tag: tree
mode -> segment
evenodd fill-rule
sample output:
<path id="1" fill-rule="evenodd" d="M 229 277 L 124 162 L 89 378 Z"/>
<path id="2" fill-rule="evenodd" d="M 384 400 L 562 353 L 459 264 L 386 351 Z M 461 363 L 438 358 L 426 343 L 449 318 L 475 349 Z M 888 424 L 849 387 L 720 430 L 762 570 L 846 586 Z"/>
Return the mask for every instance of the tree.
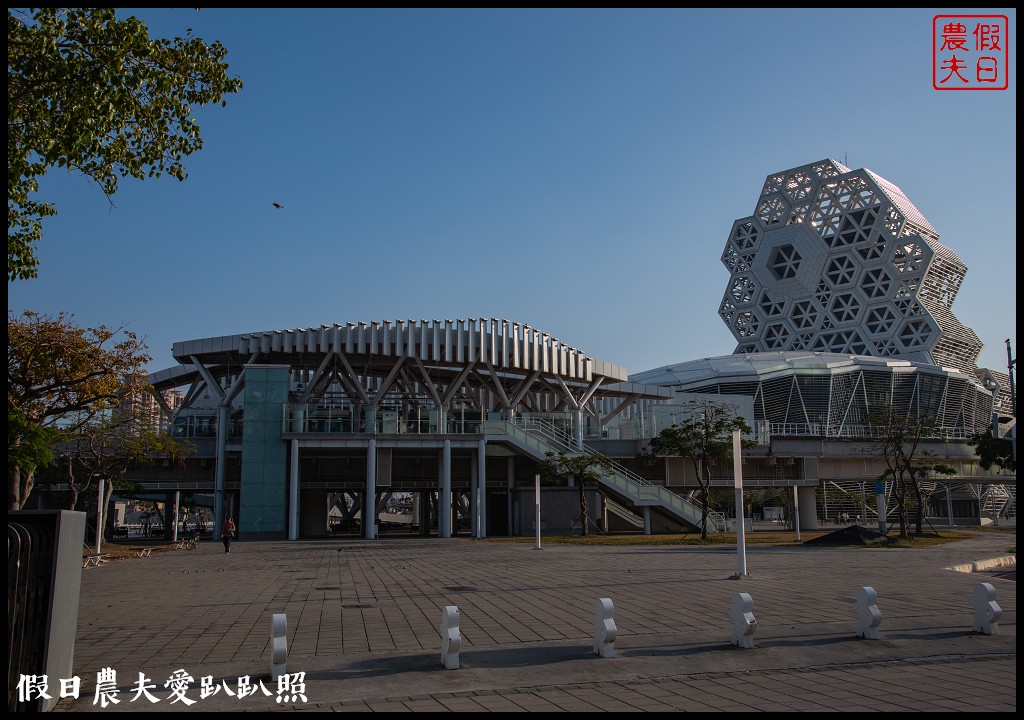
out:
<path id="1" fill-rule="evenodd" d="M 899 520 L 901 538 L 908 537 L 909 516 L 908 503 L 908 491 L 913 493 L 915 508 L 915 536 L 923 536 L 924 500 L 920 481 L 932 474 L 952 475 L 956 473 L 955 469 L 934 459 L 934 454 L 920 446 L 923 440 L 936 436 L 937 425 L 933 417 L 886 405 L 868 414 L 865 419 L 873 438 L 873 444 L 884 460 L 887 467 L 878 480 L 893 482 Z"/>
<path id="2" fill-rule="evenodd" d="M 8 10 L 8 269 L 9 281 L 37 277 L 38 265 L 34 245 L 42 236 L 42 218 L 56 214 L 53 204 L 37 199 L 40 180 L 53 166 L 78 171 L 97 184 L 108 199 L 116 193 L 120 177 L 146 178 L 166 174 L 183 181 L 187 174 L 181 159 L 201 149 L 203 142 L 192 108 L 214 103 L 226 104 L 223 96 L 241 90 L 242 80 L 227 75 L 226 50 L 219 42 L 209 44 L 191 34 L 171 40 L 150 38 L 146 25 L 136 17 L 117 20 L 114 8 L 36 8 Z"/>
<path id="3" fill-rule="evenodd" d="M 651 464 L 657 457 L 682 457 L 691 461 L 700 490 L 701 498 L 701 539 L 707 539 L 707 518 L 711 505 L 710 486 L 712 465 L 732 458 L 732 435 L 735 429 L 747 434 L 753 431 L 743 418 L 735 416 L 736 406 L 707 399 L 684 402 L 685 421 L 667 427 L 651 440 L 640 456 Z M 744 446 L 749 446 L 751 441 L 744 441 Z"/>
<path id="4" fill-rule="evenodd" d="M 574 456 L 560 450 L 557 454 L 548 451 L 546 460 L 539 463 L 541 477 L 550 482 L 572 482 L 578 490 L 582 536 L 588 536 L 591 522 L 585 490 L 595 485 L 598 478 L 613 473 L 613 464 L 610 459 L 597 453 L 582 453 Z"/>
<path id="5" fill-rule="evenodd" d="M 979 460 L 980 467 L 988 471 L 994 466 L 1001 469 L 1015 472 L 1016 468 L 1012 440 L 994 437 L 991 432 L 985 432 L 974 436 L 968 440 L 968 444 L 975 448 L 975 453 Z"/>
<path id="6" fill-rule="evenodd" d="M 167 459 L 181 464 L 194 447 L 189 443 L 176 440 L 167 433 L 160 432 L 151 415 L 139 403 L 127 402 L 113 410 L 92 418 L 88 423 L 73 426 L 72 430 L 62 432 L 57 452 L 61 473 L 67 484 L 70 496 L 68 508 L 74 511 L 80 493 L 87 491 L 94 482 L 105 482 L 104 497 L 111 498 L 115 487 L 131 490 L 139 489 L 134 484 L 123 481 L 131 468 Z"/>
<path id="7" fill-rule="evenodd" d="M 121 328 L 112 330 L 102 325 L 96 328 L 78 328 L 73 322 L 73 317 L 64 313 L 54 317 L 27 311 L 19 316 L 9 312 L 8 331 L 9 509 L 20 510 L 33 489 L 35 469 L 43 465 L 44 455 L 25 450 L 39 445 L 42 438 L 57 439 L 52 433 L 59 429 L 63 437 L 72 436 L 121 403 L 123 399 L 140 394 L 146 390 L 144 365 L 150 361 L 144 344 L 136 335 Z"/>

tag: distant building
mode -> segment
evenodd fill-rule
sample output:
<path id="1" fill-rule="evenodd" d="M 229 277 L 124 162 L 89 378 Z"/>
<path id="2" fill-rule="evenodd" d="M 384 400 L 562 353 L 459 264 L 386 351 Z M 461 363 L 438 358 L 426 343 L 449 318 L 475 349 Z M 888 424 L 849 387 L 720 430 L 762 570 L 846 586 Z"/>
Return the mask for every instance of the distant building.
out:
<path id="1" fill-rule="evenodd" d="M 141 467 L 129 478 L 153 490 L 215 494 L 217 520 L 232 513 L 244 537 L 320 537 L 341 529 L 376 538 L 379 516 L 394 495 L 410 493 L 413 528 L 447 538 L 463 527 L 476 536 L 536 532 L 534 480 L 548 453 L 598 451 L 617 462 L 589 502 L 602 528 L 629 527 L 646 532 L 698 526 L 694 473 L 680 457 L 649 465 L 637 458 L 651 438 L 678 419 L 689 399 L 710 397 L 733 406 L 755 429 L 742 463 L 745 486 L 790 489 L 798 499 L 801 525 L 810 529 L 839 511 L 852 517 L 874 511 L 865 500 L 884 469 L 869 440 L 868 414 L 884 405 L 935 416 L 939 428 L 927 449 L 958 470 L 956 478 L 926 487 L 929 513 L 971 523 L 1015 513 L 1015 474 L 982 470 L 966 438 L 990 429 L 994 412 L 1010 414 L 1007 375 L 975 366 L 983 344 L 951 311 L 967 268 L 897 186 L 868 169 L 852 170 L 831 159 L 768 175 L 750 215 L 734 221 L 721 259 L 731 274 L 718 312 L 737 340 L 736 354 L 688 361 L 636 373 L 589 356 L 532 326 L 499 318 L 350 322 L 185 340 L 172 346 L 178 366 L 154 373 L 149 380 L 159 392 L 172 391 L 173 434 L 190 440 L 196 449 L 184 467 Z M 576 489 L 545 489 L 540 530 L 550 533 L 579 532 Z M 712 486 L 733 484 L 731 462 L 712 467 Z"/>
<path id="2" fill-rule="evenodd" d="M 182 408 L 185 400 L 185 393 L 171 387 L 155 391 L 156 395 L 149 392 L 137 393 L 121 404 L 121 409 L 133 408 L 139 413 L 141 418 L 147 421 L 153 429 L 159 432 L 170 432 L 174 415 Z"/>

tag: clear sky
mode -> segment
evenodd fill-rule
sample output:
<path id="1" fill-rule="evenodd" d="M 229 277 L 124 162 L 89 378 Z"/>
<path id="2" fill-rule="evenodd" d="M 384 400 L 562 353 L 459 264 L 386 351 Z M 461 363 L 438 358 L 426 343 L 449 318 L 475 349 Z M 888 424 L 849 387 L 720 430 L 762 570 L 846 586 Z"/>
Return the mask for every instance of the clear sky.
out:
<path id="1" fill-rule="evenodd" d="M 188 179 L 125 180 L 111 204 L 81 176 L 52 171 L 40 196 L 56 203 L 59 215 L 44 222 L 39 279 L 9 283 L 9 310 L 72 311 L 79 325 L 127 326 L 148 340 L 154 370 L 177 364 L 170 353 L 174 341 L 255 331 L 377 320 L 497 317 L 530 324 L 599 359 L 637 371 L 733 351 L 737 343 L 717 313 L 730 274 L 719 260 L 734 220 L 752 214 L 766 175 L 829 157 L 874 171 L 902 188 L 969 269 L 953 310 L 986 343 L 978 364 L 1006 372 L 1006 338 L 1016 350 L 1016 10 L 961 10 L 965 14 L 1007 14 L 1011 31 L 1008 91 L 940 92 L 932 88 L 932 10 L 545 10 L 149 9 L 118 11 L 143 18 L 154 36 L 194 35 L 225 44 L 230 69 L 245 85 L 226 105 L 197 111 L 205 147 L 186 161 Z"/>

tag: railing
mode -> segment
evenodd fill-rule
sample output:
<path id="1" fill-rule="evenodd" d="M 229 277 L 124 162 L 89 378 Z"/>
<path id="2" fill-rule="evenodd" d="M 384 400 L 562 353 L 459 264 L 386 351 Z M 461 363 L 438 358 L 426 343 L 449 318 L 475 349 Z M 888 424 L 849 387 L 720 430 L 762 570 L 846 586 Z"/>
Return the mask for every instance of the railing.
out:
<path id="1" fill-rule="evenodd" d="M 797 436 L 852 439 L 874 439 L 886 436 L 886 430 L 872 425 L 856 424 L 833 425 L 817 423 L 768 423 L 768 433 L 772 436 Z M 971 437 L 972 432 L 962 427 L 948 426 L 936 428 L 926 439 L 954 440 L 962 440 Z"/>
<path id="2" fill-rule="evenodd" d="M 442 422 L 437 413 L 424 414 L 412 413 L 405 416 L 398 412 L 378 411 L 372 418 L 353 416 L 349 414 L 331 413 L 329 409 L 315 406 L 295 405 L 284 405 L 282 411 L 282 430 L 287 433 L 366 434 L 430 434 L 475 435 L 483 433 L 483 422 L 479 411 L 450 410 Z"/>
<path id="3" fill-rule="evenodd" d="M 663 410 L 655 412 L 646 412 L 613 419 L 600 435 L 600 439 L 625 440 L 644 440 L 656 437 L 664 430 L 675 424 L 684 422 L 686 415 L 680 411 L 673 412 Z M 767 445 L 770 441 L 766 422 L 751 422 L 752 432 L 744 435 L 744 439 L 752 442 L 756 445 Z M 587 438 L 599 438 L 595 432 L 583 434 Z"/>
<path id="4" fill-rule="evenodd" d="M 599 482 L 640 504 L 662 506 L 699 528 L 702 514 L 702 509 L 663 486 L 652 483 L 647 479 L 612 461 L 612 473 L 599 478 Z M 601 454 L 586 445 L 577 446 L 574 440 L 564 432 L 537 418 L 522 417 L 513 422 L 499 421 L 487 421 L 487 434 L 506 434 L 512 436 L 523 445 L 533 450 L 537 457 L 545 457 L 548 452 L 556 452 Z M 720 527 L 709 513 L 708 519 L 720 531 Z"/>

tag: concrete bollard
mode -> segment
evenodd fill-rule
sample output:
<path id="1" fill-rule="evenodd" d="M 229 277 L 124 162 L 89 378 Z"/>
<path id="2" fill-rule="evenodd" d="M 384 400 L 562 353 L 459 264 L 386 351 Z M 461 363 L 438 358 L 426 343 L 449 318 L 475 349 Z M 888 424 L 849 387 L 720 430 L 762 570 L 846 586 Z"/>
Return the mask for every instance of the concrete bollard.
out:
<path id="1" fill-rule="evenodd" d="M 880 639 L 880 633 L 878 629 L 882 619 L 882 615 L 877 605 L 877 595 L 873 587 L 865 586 L 857 589 L 854 607 L 858 617 L 857 630 L 857 636 L 867 639 Z"/>
<path id="2" fill-rule="evenodd" d="M 271 678 L 276 681 L 281 675 L 287 674 L 286 664 L 287 660 L 287 628 L 286 613 L 273 614 L 272 623 L 271 646 L 272 653 L 271 664 Z"/>
<path id="3" fill-rule="evenodd" d="M 991 584 L 982 582 L 976 585 L 971 603 L 975 610 L 973 625 L 973 630 L 985 634 L 994 635 L 999 633 L 998 622 L 1001 618 L 1003 612 L 1001 608 L 995 601 L 996 593 L 995 589 Z"/>
<path id="4" fill-rule="evenodd" d="M 603 658 L 615 658 L 614 642 L 616 638 L 617 630 L 614 618 L 614 604 L 610 598 L 600 598 L 596 602 L 593 619 L 594 627 L 594 641 L 593 652 Z"/>
<path id="5" fill-rule="evenodd" d="M 445 668 L 450 670 L 460 668 L 459 652 L 461 647 L 460 614 L 457 606 L 446 606 L 442 613 L 440 631 L 442 640 L 441 651 L 441 663 Z"/>
<path id="6" fill-rule="evenodd" d="M 749 593 L 736 593 L 733 602 L 730 617 L 733 622 L 732 644 L 744 649 L 754 649 L 753 635 L 757 626 L 756 620 L 752 612 L 752 599 Z"/>

